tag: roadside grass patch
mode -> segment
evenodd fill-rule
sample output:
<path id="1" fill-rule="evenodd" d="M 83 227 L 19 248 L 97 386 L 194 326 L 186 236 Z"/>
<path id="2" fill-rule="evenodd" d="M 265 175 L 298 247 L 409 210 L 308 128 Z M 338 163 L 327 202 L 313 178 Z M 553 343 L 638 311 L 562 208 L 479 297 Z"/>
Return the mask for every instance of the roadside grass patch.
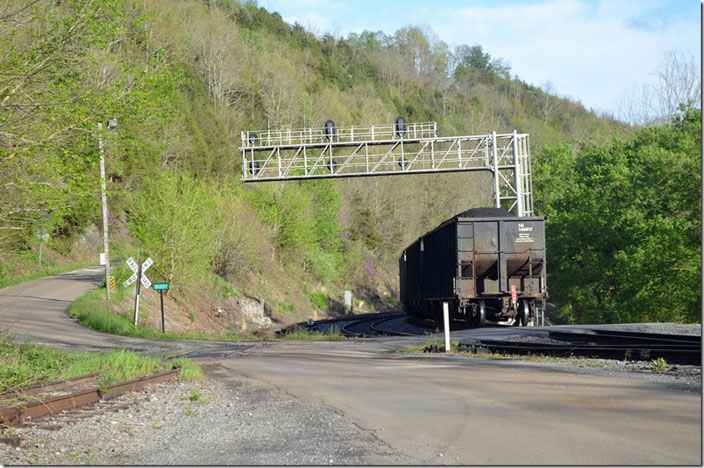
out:
<path id="1" fill-rule="evenodd" d="M 316 341 L 336 341 L 345 340 L 346 338 L 337 327 L 333 327 L 327 332 L 321 332 L 304 329 L 300 329 L 287 333 L 278 339 L 285 340 L 293 340 Z"/>
<path id="2" fill-rule="evenodd" d="M 179 368 L 179 379 L 181 380 L 190 381 L 203 380 L 205 377 L 200 365 L 193 361 L 186 358 L 178 358 L 171 361 L 170 365 L 170 369 Z"/>
<path id="3" fill-rule="evenodd" d="M 232 334 L 219 335 L 194 332 L 190 333 L 162 333 L 156 329 L 134 326 L 131 315 L 110 312 L 107 308 L 108 303 L 104 300 L 105 292 L 104 288 L 99 288 L 82 296 L 72 303 L 66 311 L 67 315 L 75 317 L 78 324 L 99 331 L 112 334 L 153 339 L 180 340 L 256 341 L 262 339 L 250 334 L 246 335 Z M 113 302 L 121 302 L 126 292 L 126 288 L 113 294 Z M 196 318 L 190 311 L 191 320 Z"/>
<path id="4" fill-rule="evenodd" d="M 0 392 L 37 383 L 71 378 L 94 373 L 98 374 L 100 386 L 135 379 L 166 371 L 176 367 L 180 369 L 179 378 L 183 380 L 197 380 L 204 377 L 198 363 L 185 359 L 177 359 L 165 365 L 160 358 L 143 356 L 128 350 L 122 349 L 101 353 L 88 352 L 84 353 L 71 353 L 29 343 L 16 343 L 0 334 Z"/>

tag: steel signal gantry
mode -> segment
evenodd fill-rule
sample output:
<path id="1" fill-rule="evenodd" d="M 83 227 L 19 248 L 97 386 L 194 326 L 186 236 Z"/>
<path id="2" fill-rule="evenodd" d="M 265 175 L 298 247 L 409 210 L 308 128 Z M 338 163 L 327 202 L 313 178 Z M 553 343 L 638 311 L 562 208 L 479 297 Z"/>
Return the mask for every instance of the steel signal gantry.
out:
<path id="1" fill-rule="evenodd" d="M 363 127 L 335 127 L 333 121 L 328 121 L 324 127 L 299 129 L 268 130 L 241 133 L 242 182 L 254 182 L 325 178 L 374 176 L 467 171 L 488 171 L 492 173 L 495 207 L 503 206 L 519 216 L 533 216 L 531 172 L 528 134 L 511 133 L 462 136 L 437 136 L 437 122 L 409 123 L 399 117 L 395 124 Z"/>

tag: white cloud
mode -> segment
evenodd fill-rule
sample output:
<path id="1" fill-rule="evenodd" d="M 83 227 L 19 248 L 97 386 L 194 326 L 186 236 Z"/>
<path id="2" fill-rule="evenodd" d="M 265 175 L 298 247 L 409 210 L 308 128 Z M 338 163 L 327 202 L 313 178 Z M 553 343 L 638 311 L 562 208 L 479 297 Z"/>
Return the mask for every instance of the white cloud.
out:
<path id="1" fill-rule="evenodd" d="M 657 27 L 634 27 L 632 18 L 646 18 L 649 10 L 658 6 L 660 2 L 635 3 L 603 1 L 594 8 L 589 2 L 577 0 L 553 0 L 541 3 L 506 7 L 467 7 L 457 10 L 446 9 L 429 22 L 444 41 L 455 43 L 480 44 L 494 57 L 502 57 L 511 63 L 513 71 L 523 79 L 536 85 L 551 80 L 559 94 L 581 100 L 586 107 L 617 112 L 617 98 L 629 88 L 653 79 L 652 75 L 666 51 L 676 48 L 693 50 L 698 55 L 699 22 L 685 21 L 676 17 L 669 21 L 654 22 Z"/>
<path id="2" fill-rule="evenodd" d="M 405 25 L 429 25 L 442 41 L 452 45 L 480 43 L 493 57 L 506 59 L 520 78 L 536 85 L 552 80 L 558 93 L 580 100 L 586 107 L 617 112 L 619 96 L 634 86 L 654 81 L 653 73 L 668 50 L 692 51 L 696 57 L 700 58 L 699 5 L 693 2 L 690 12 L 684 2 L 676 7 L 665 0 L 548 0 L 516 5 L 471 4 L 454 7 L 439 1 L 428 7 L 427 2 L 408 0 L 401 9 L 385 2 L 375 3 L 371 1 L 301 0 L 296 1 L 268 0 L 269 9 L 279 11 L 286 21 L 312 27 L 316 33 L 332 32 L 346 34 L 351 31 L 360 32 L 364 29 L 375 31 L 381 29 L 389 35 Z"/>

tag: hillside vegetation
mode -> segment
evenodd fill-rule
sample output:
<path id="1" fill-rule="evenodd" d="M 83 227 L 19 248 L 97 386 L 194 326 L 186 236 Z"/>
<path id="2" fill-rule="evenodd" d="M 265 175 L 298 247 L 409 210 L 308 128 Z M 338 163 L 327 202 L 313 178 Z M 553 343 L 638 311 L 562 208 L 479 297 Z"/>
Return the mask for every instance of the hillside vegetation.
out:
<path id="1" fill-rule="evenodd" d="M 38 229 L 50 233 L 44 265 L 96 258 L 102 249 L 97 136 L 103 136 L 107 166 L 112 258 L 152 257 L 151 281 L 170 281 L 169 307 L 180 315 L 182 332 L 193 326 L 215 331 L 247 329 L 242 307 L 257 300 L 272 318 L 285 322 L 342 312 L 342 290 L 352 289 L 357 310 L 377 310 L 397 306 L 397 256 L 408 243 L 450 216 L 468 208 L 491 204 L 490 175 L 474 173 L 253 184 L 240 183 L 239 132 L 269 128 L 321 126 L 329 118 L 341 126 L 391 123 L 398 115 L 412 121 L 437 121 L 440 135 L 519 131 L 531 134 L 531 148 L 544 182 L 538 182 L 544 202 L 537 214 L 551 214 L 550 229 L 561 230 L 562 214 L 578 226 L 581 213 L 572 209 L 592 188 L 570 195 L 572 179 L 590 166 L 583 151 L 607 155 L 627 144 L 637 154 L 646 136 L 610 118 L 599 118 L 580 104 L 547 93 L 518 79 L 507 64 L 483 51 L 479 44 L 451 49 L 430 31 L 408 26 L 391 35 L 368 31 L 343 38 L 315 35 L 250 2 L 165 0 L 2 1 L 0 5 L 0 71 L 0 280 L 37 269 Z M 566 255 L 551 257 L 551 283 L 569 321 L 598 317 L 577 311 L 599 306 L 573 295 L 565 263 L 574 261 Z M 638 318 L 610 312 L 631 310 L 631 303 L 619 301 L 628 292 L 619 290 L 600 320 L 609 321 Z M 681 122 L 647 140 L 655 153 L 669 131 L 681 132 Z M 129 311 L 129 295 L 118 294 L 111 309 Z M 675 320 L 692 320 L 691 296 Z M 99 130 L 97 124 L 113 118 L 119 122 L 116 131 Z M 681 255 L 691 255 L 698 249 L 689 233 Z M 123 265 L 115 271 L 118 285 L 131 274 Z M 679 149 L 688 159 L 702 140 Z M 660 208 L 654 206 L 640 214 L 649 221 Z M 631 283 L 631 287 L 661 288 L 657 280 L 651 284 Z M 553 161 L 568 177 L 553 176 Z M 698 200 L 687 190 L 682 200 Z M 575 234 L 567 230 L 554 238 Z"/>

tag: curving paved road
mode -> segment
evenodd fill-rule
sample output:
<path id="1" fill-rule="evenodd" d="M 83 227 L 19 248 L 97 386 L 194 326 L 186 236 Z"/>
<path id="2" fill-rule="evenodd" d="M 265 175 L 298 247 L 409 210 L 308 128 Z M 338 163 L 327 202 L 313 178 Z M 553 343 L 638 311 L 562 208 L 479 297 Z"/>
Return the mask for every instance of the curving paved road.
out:
<path id="1" fill-rule="evenodd" d="M 77 298 L 96 288 L 104 277 L 104 268 L 98 266 L 85 268 L 0 289 L 0 332 L 18 341 L 28 341 L 76 351 L 94 351 L 118 348 L 126 348 L 154 356 L 164 353 L 186 353 L 197 349 L 216 350 L 224 349 L 232 343 L 212 342 L 174 341 L 152 340 L 106 334 L 76 324 L 74 320 L 65 314 L 66 309 Z"/>
<path id="2" fill-rule="evenodd" d="M 434 356 L 407 356 L 392 351 L 415 339 L 380 339 L 337 342 L 277 343 L 237 357 L 203 357 L 215 367 L 209 375 L 227 384 L 242 375 L 278 388 L 300 399 L 320 401 L 418 464 L 447 464 L 670 465 L 702 465 L 701 387 L 690 389 L 613 373 L 559 368 L 547 365 Z M 111 336 L 79 327 L 63 313 L 71 301 L 100 283 L 101 268 L 88 268 L 0 290 L 0 328 L 21 339 L 78 349 L 98 349 L 127 347 L 151 353 L 189 349 L 224 349 L 228 343 L 168 342 Z M 208 464 L 208 453 L 198 453 L 176 439 L 170 448 L 180 453 L 181 463 Z M 217 451 L 221 455 L 236 451 L 223 436 Z M 369 453 L 367 463 L 385 463 Z M 184 431 L 182 437 L 189 440 L 194 436 Z"/>

